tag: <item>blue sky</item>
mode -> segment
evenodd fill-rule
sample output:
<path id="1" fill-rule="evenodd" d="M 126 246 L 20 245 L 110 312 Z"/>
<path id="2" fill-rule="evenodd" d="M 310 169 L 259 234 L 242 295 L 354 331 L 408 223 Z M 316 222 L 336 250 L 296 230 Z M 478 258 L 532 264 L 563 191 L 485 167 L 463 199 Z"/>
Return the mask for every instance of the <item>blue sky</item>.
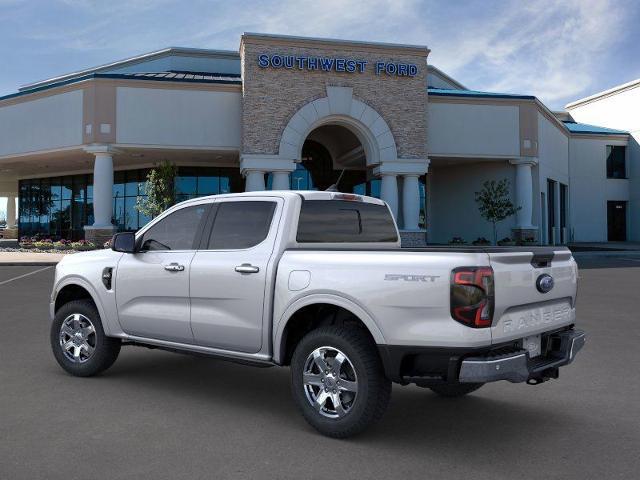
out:
<path id="1" fill-rule="evenodd" d="M 570 101 L 640 77 L 640 2 L 629 0 L 440 1 L 382 0 L 247 1 L 183 0 L 0 0 L 0 95 L 14 92 L 19 85 L 169 46 L 180 46 L 237 50 L 241 33 L 248 31 L 428 45 L 432 51 L 428 60 L 471 89 L 534 94 L 552 109 L 558 109 Z"/>
<path id="2" fill-rule="evenodd" d="M 0 0 L 0 94 L 11 93 L 22 84 L 168 46 L 237 49 L 241 32 L 249 31 L 421 44 L 429 46 L 433 50 L 428 60 L 472 89 L 534 94 L 554 110 L 574 99 L 640 77 L 640 60 L 637 53 L 640 42 L 640 2 L 607 0 L 521 1 L 423 1 L 397 0 L 250 1 L 88 0 Z"/>

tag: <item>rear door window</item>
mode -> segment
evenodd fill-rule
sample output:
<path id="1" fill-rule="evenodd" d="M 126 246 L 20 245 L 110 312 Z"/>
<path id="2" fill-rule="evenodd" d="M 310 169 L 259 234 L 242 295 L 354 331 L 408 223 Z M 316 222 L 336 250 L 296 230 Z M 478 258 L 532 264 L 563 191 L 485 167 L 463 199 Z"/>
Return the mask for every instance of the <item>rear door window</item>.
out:
<path id="1" fill-rule="evenodd" d="M 297 238 L 298 243 L 336 243 L 359 242 L 396 242 L 398 238 L 394 222 L 388 209 L 385 205 L 341 200 L 305 200 L 302 204 L 298 225 Z"/>
<path id="2" fill-rule="evenodd" d="M 265 240 L 269 232 L 271 223 L 277 202 L 269 201 L 229 201 L 217 204 L 217 210 L 207 248 L 208 250 L 235 249 L 244 249 L 253 247 Z"/>

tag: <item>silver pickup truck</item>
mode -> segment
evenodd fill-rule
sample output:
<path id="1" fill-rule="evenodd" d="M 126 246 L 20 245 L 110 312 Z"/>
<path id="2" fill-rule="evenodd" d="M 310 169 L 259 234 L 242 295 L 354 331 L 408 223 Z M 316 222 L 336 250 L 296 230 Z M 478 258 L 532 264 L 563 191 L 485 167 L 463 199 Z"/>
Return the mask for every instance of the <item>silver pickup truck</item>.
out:
<path id="1" fill-rule="evenodd" d="M 112 248 L 67 256 L 57 265 L 51 301 L 51 348 L 60 366 L 75 376 L 92 376 L 112 366 L 122 346 L 133 345 L 207 355 L 259 366 L 291 365 L 292 394 L 305 419 L 322 434 L 343 438 L 357 433 L 382 416 L 389 402 L 392 382 L 422 386 L 446 397 L 468 394 L 488 382 L 503 380 L 536 384 L 558 377 L 559 367 L 571 363 L 584 343 L 584 332 L 574 329 L 577 267 L 567 248 L 400 248 L 398 231 L 387 204 L 377 199 L 342 193 L 274 191 L 224 195 L 189 200 L 172 207 L 136 233 L 120 233 L 113 237 Z"/>

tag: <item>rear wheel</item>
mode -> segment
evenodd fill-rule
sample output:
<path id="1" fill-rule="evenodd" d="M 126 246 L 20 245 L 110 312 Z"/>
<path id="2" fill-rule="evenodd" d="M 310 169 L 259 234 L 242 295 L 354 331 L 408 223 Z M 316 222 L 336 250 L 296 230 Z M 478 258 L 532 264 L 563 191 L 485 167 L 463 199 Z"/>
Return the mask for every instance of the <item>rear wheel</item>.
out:
<path id="1" fill-rule="evenodd" d="M 105 335 L 99 314 L 93 302 L 86 300 L 79 300 L 70 302 L 62 306 L 56 314 L 51 327 L 50 340 L 54 356 L 61 367 L 72 375 L 83 377 L 95 375 L 109 368 L 115 361 L 120 353 L 121 341 Z"/>
<path id="2" fill-rule="evenodd" d="M 391 392 L 391 382 L 384 376 L 381 362 L 374 344 L 366 334 L 357 328 L 330 326 L 320 328 L 309 333 L 298 344 L 293 355 L 291 364 L 292 384 L 292 394 L 305 419 L 322 434 L 336 438 L 345 438 L 359 433 L 381 418 L 387 407 Z"/>
<path id="3" fill-rule="evenodd" d="M 446 397 L 460 397 L 477 390 L 482 387 L 485 383 L 455 383 L 453 384 L 448 384 L 434 385 L 429 387 L 432 391 L 441 396 Z"/>

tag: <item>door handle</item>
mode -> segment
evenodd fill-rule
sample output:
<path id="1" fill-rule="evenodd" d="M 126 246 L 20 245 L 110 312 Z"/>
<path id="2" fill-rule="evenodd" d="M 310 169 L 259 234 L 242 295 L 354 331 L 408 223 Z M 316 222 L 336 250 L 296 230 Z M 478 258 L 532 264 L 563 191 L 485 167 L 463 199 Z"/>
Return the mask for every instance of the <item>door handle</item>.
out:
<path id="1" fill-rule="evenodd" d="M 175 263 L 171 263 L 167 265 L 164 265 L 164 269 L 168 271 L 177 272 L 184 271 L 185 267 L 182 265 Z"/>
<path id="2" fill-rule="evenodd" d="M 246 263 L 244 263 L 240 265 L 235 267 L 235 271 L 239 273 L 244 273 L 248 274 L 253 273 L 258 273 L 259 271 L 259 267 Z"/>

